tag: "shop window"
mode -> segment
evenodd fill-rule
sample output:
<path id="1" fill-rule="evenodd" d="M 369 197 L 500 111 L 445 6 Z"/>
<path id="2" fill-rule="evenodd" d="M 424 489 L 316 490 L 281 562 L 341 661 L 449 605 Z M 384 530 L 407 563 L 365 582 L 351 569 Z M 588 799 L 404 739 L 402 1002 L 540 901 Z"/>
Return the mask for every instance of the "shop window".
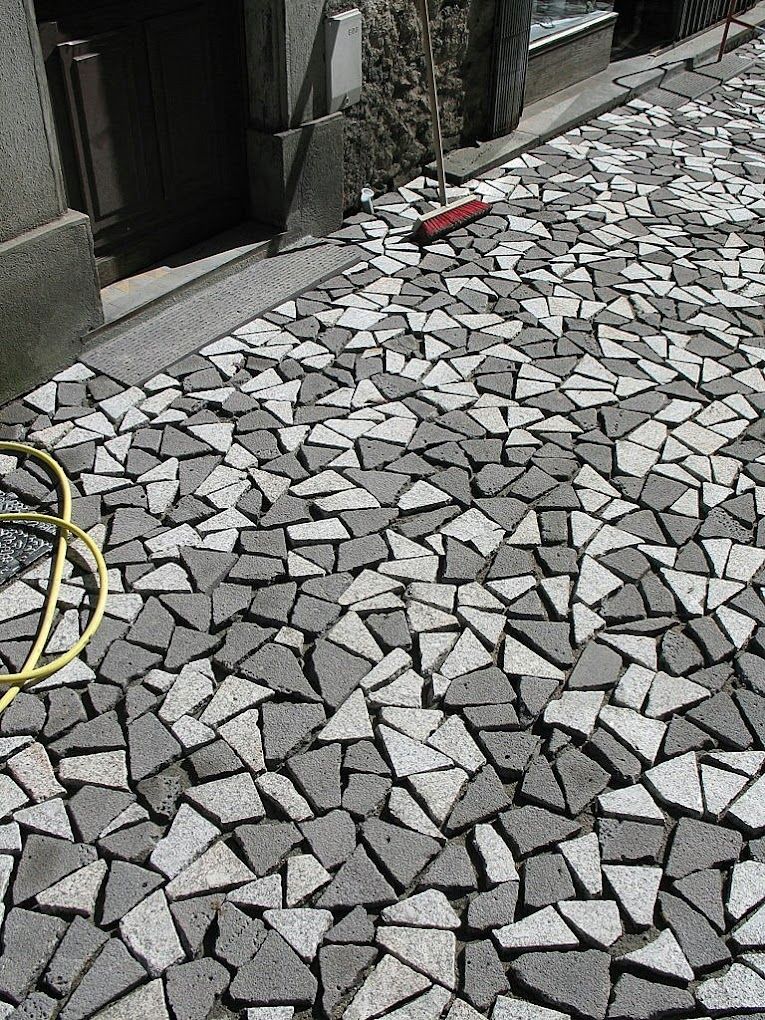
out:
<path id="1" fill-rule="evenodd" d="M 533 0 L 532 11 L 531 42 L 571 29 L 580 27 L 604 14 L 613 12 L 614 6 L 613 0 Z"/>

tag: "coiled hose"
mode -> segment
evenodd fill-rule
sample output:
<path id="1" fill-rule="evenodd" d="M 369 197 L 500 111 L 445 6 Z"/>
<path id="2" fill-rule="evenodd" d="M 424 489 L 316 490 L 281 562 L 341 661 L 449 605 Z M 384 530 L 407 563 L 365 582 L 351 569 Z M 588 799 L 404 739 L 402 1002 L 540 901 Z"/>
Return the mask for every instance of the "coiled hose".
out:
<path id="1" fill-rule="evenodd" d="M 71 521 L 71 490 L 68 478 L 58 463 L 48 453 L 20 443 L 0 442 L 0 452 L 6 451 L 22 457 L 32 457 L 39 461 L 55 479 L 59 495 L 59 516 L 34 512 L 18 512 L 0 513 L 0 523 L 41 523 L 54 526 L 58 531 L 46 598 L 35 640 L 20 671 L 16 673 L 0 674 L 0 682 L 9 688 L 0 698 L 0 714 L 25 686 L 49 677 L 69 664 L 82 652 L 97 630 L 103 618 L 108 592 L 108 574 L 103 555 L 91 537 Z M 79 638 L 68 650 L 44 665 L 37 665 L 48 641 L 55 615 L 67 553 L 67 540 L 70 535 L 83 542 L 95 560 L 99 588 L 98 597 L 87 625 Z"/>

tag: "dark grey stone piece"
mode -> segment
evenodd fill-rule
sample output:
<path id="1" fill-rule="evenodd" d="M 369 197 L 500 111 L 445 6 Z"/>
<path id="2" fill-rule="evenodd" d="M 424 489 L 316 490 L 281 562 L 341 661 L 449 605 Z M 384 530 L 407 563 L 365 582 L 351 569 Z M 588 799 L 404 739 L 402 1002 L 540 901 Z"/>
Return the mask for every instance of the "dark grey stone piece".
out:
<path id="1" fill-rule="evenodd" d="M 223 965 L 208 957 L 191 962 L 170 967 L 166 974 L 166 988 L 167 998 L 174 1016 L 179 1020 L 208 1020 L 216 1000 L 227 988 L 230 980 L 229 973 Z"/>
<path id="2" fill-rule="evenodd" d="M 612 1000 L 608 1013 L 608 1020 L 656 1020 L 668 1016 L 689 1014 L 694 1008 L 694 998 L 687 990 L 678 987 L 640 978 L 629 974 L 623 974 L 616 983 Z"/>
<path id="3" fill-rule="evenodd" d="M 262 707 L 262 727 L 264 752 L 267 761 L 277 763 L 285 761 L 313 730 L 321 726 L 326 721 L 326 714 L 321 705 L 289 702 L 266 702 Z"/>
<path id="4" fill-rule="evenodd" d="M 579 831 L 579 825 L 557 814 L 535 806 L 525 806 L 504 813 L 500 817 L 500 825 L 510 840 L 515 852 L 523 856 L 565 840 Z"/>
<path id="5" fill-rule="evenodd" d="M 101 952 L 75 989 L 69 1000 L 60 1013 L 61 1020 L 83 1020 L 92 1016 L 109 1003 L 125 994 L 148 977 L 144 967 L 130 954 L 122 941 L 117 938 L 111 938 L 106 944 Z"/>
<path id="6" fill-rule="evenodd" d="M 666 868 L 667 875 L 672 878 L 681 878 L 695 871 L 720 865 L 736 862 L 739 858 L 743 845 L 743 839 L 740 833 L 734 830 L 689 818 L 683 816 L 677 825 L 672 842 Z"/>
<path id="7" fill-rule="evenodd" d="M 469 705 L 487 705 L 508 703 L 515 700 L 516 692 L 506 675 L 496 667 L 489 668 L 469 673 L 452 680 L 444 696 L 444 704 L 451 708 L 458 708 Z"/>
<path id="8" fill-rule="evenodd" d="M 182 754 L 182 746 L 156 716 L 148 712 L 127 726 L 128 746 L 128 759 L 131 778 L 135 783 L 157 773 Z"/>
<path id="9" fill-rule="evenodd" d="M 610 782 L 611 776 L 592 759 L 573 747 L 567 747 L 556 759 L 555 770 L 564 793 L 569 812 L 573 815 L 577 815 L 603 791 Z"/>
<path id="10" fill-rule="evenodd" d="M 300 828 L 313 853 L 326 868 L 333 868 L 347 859 L 356 847 L 356 827 L 349 813 L 342 810 L 334 810 L 321 817 L 302 823 Z"/>
<path id="11" fill-rule="evenodd" d="M 68 799 L 68 807 L 75 831 L 85 843 L 93 843 L 104 828 L 135 800 L 134 796 L 126 792 L 99 787 L 84 785 Z"/>
<path id="12" fill-rule="evenodd" d="M 14 907 L 8 912 L 3 928 L 2 951 L 0 958 L 0 994 L 16 1004 L 21 1003 L 32 989 L 57 947 L 66 929 L 66 923 L 63 919 L 49 916 L 40 912 L 33 912 L 20 907 Z"/>
<path id="13" fill-rule="evenodd" d="M 484 931 L 502 926 L 511 923 L 515 920 L 515 914 L 519 891 L 519 885 L 517 881 L 503 883 L 487 891 L 479 893 L 471 899 L 468 905 L 467 922 L 470 927 L 479 931 Z"/>
<path id="14" fill-rule="evenodd" d="M 465 847 L 453 843 L 445 846 L 424 872 L 418 884 L 419 889 L 437 889 L 451 896 L 456 896 L 477 890 L 478 884 L 476 871 Z"/>
<path id="15" fill-rule="evenodd" d="M 215 955 L 223 962 L 236 969 L 241 967 L 253 958 L 266 937 L 266 928 L 262 921 L 251 917 L 231 903 L 223 903 L 217 915 L 218 933 L 214 948 Z"/>
<path id="16" fill-rule="evenodd" d="M 287 857 L 291 850 L 301 842 L 301 835 L 294 824 L 286 822 L 264 822 L 257 824 L 247 824 L 239 826 L 234 832 L 247 864 L 257 876 L 264 876 L 276 867 Z"/>
<path id="17" fill-rule="evenodd" d="M 319 951 L 319 965 L 323 993 L 322 998 L 322 1006 L 327 1016 L 333 1016 L 335 1010 L 346 998 L 359 982 L 364 971 L 372 965 L 377 957 L 377 950 L 371 946 L 347 945 L 331 945 L 322 947 Z"/>
<path id="18" fill-rule="evenodd" d="M 240 673 L 247 678 L 266 685 L 276 691 L 302 698 L 308 701 L 317 701 L 318 697 L 306 678 L 300 665 L 294 654 L 283 645 L 273 644 L 265 644 L 239 667 Z"/>
<path id="19" fill-rule="evenodd" d="M 523 892 L 525 908 L 535 910 L 558 901 L 575 898 L 575 891 L 568 868 L 562 856 L 555 853 L 546 853 L 527 859 L 523 871 Z"/>
<path id="20" fill-rule="evenodd" d="M 595 949 L 582 952 L 533 952 L 521 955 L 510 965 L 510 972 L 521 985 L 559 1009 L 572 1010 L 589 1020 L 605 1020 L 611 987 L 610 978 L 610 956 Z"/>
<path id="21" fill-rule="evenodd" d="M 361 902 L 370 907 L 381 906 L 392 902 L 397 898 L 393 888 L 373 863 L 363 846 L 358 846 L 338 871 L 331 882 L 322 892 L 315 906 L 321 908 L 332 909 L 340 907 L 352 907 Z"/>
<path id="22" fill-rule="evenodd" d="M 479 742 L 501 778 L 505 780 L 519 779 L 524 772 L 539 746 L 540 738 L 525 731 L 512 732 L 483 730 L 479 735 Z"/>
<path id="23" fill-rule="evenodd" d="M 466 943 L 463 955 L 463 977 L 462 988 L 467 999 L 477 1010 L 488 1013 L 498 995 L 507 991 L 509 987 L 505 973 L 493 944 L 488 940 Z"/>
<path id="24" fill-rule="evenodd" d="M 659 861 L 665 833 L 663 825 L 647 824 L 629 820 L 609 818 L 600 818 L 597 824 L 597 829 L 603 861 L 610 863 L 633 863 L 642 862 L 651 863 Z"/>
<path id="25" fill-rule="evenodd" d="M 312 653 L 309 658 L 309 671 L 311 676 L 316 678 L 323 700 L 333 709 L 338 708 L 355 688 L 371 667 L 368 661 L 328 641 L 318 640 L 315 645 Z"/>
<path id="26" fill-rule="evenodd" d="M 544 755 L 539 755 L 533 759 L 524 776 L 520 789 L 523 798 L 534 803 L 563 811 L 566 807 L 565 798 L 563 792 L 550 764 Z"/>
<path id="27" fill-rule="evenodd" d="M 14 904 L 20 904 L 76 870 L 94 861 L 97 856 L 94 847 L 70 842 L 45 835 L 31 834 L 26 840 L 13 885 L 12 899 Z"/>
<path id="28" fill-rule="evenodd" d="M 348 779 L 342 798 L 342 807 L 357 818 L 362 819 L 373 813 L 388 793 L 392 784 L 389 778 L 367 773 L 367 774 L 353 773 Z"/>
<path id="29" fill-rule="evenodd" d="M 275 932 L 271 930 L 266 937 L 255 957 L 239 969 L 230 986 L 230 994 L 235 1001 L 252 1005 L 280 1005 L 286 1003 L 302 1006 L 311 1006 L 315 999 L 318 987 L 316 979 L 293 949 Z"/>
<path id="30" fill-rule="evenodd" d="M 116 860 L 111 864 L 104 888 L 100 919 L 100 925 L 109 926 L 117 922 L 132 908 L 148 896 L 162 884 L 162 877 L 155 872 L 125 861 Z"/>
<path id="31" fill-rule="evenodd" d="M 512 799 L 508 794 L 492 765 L 486 765 L 476 774 L 468 785 L 463 795 L 453 808 L 447 822 L 447 832 L 451 834 L 461 831 L 481 821 L 493 818 L 496 814 L 512 805 Z"/>
<path id="32" fill-rule="evenodd" d="M 170 910 L 180 938 L 189 955 L 194 955 L 199 951 L 217 913 L 224 902 L 226 894 L 223 892 L 176 901 L 170 904 Z"/>
<path id="33" fill-rule="evenodd" d="M 578 660 L 568 680 L 568 687 L 575 689 L 606 689 L 614 685 L 618 680 L 623 664 L 621 656 L 611 648 L 592 640 L 585 648 Z"/>
<path id="34" fill-rule="evenodd" d="M 332 943 L 347 943 L 362 944 L 371 943 L 375 936 L 375 927 L 369 915 L 363 907 L 357 906 L 350 911 L 344 918 L 336 923 L 326 934 L 324 941 Z"/>
<path id="35" fill-rule="evenodd" d="M 108 935 L 90 922 L 81 917 L 75 917 L 66 932 L 51 960 L 44 977 L 45 985 L 57 998 L 67 997 L 82 973 L 91 963 L 108 939 Z"/>
<path id="36" fill-rule="evenodd" d="M 341 751 L 340 744 L 331 744 L 319 749 L 288 757 L 287 767 L 290 774 L 316 811 L 327 811 L 340 807 L 341 795 Z"/>
<path id="37" fill-rule="evenodd" d="M 439 851 L 440 847 L 439 843 L 430 837 L 377 819 L 370 819 L 363 825 L 363 839 L 390 878 L 402 888 L 409 886 L 417 875 Z"/>
<path id="38" fill-rule="evenodd" d="M 134 863 L 142 863 L 146 861 L 159 840 L 165 835 L 164 830 L 154 823 L 146 821 L 120 830 L 103 838 L 98 841 L 99 847 L 105 850 L 107 854 Z"/>
<path id="39" fill-rule="evenodd" d="M 95 718 L 79 723 L 64 736 L 51 745 L 51 749 L 61 757 L 73 753 L 125 748 L 125 737 L 116 711 L 107 711 Z"/>
<path id="40" fill-rule="evenodd" d="M 705 916 L 720 934 L 724 933 L 726 926 L 723 899 L 723 875 L 719 870 L 707 869 L 692 874 L 674 883 L 674 890 L 678 893 Z"/>
<path id="41" fill-rule="evenodd" d="M 717 968 L 730 961 L 731 956 L 726 944 L 720 939 L 705 917 L 681 899 L 668 893 L 660 893 L 659 902 L 663 916 L 675 935 L 691 967 L 699 974 Z"/>

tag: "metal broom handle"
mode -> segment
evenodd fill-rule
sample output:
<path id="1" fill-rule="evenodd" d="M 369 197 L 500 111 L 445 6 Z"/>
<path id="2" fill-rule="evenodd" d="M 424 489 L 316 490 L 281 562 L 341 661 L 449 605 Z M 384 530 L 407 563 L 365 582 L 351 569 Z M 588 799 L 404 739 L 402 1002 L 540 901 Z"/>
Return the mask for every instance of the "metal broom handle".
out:
<path id="1" fill-rule="evenodd" d="M 440 202 L 444 207 L 447 203 L 443 143 L 437 88 L 435 74 L 430 22 L 428 7 L 428 0 L 417 0 L 417 6 L 421 22 L 427 81 L 432 120 Z"/>

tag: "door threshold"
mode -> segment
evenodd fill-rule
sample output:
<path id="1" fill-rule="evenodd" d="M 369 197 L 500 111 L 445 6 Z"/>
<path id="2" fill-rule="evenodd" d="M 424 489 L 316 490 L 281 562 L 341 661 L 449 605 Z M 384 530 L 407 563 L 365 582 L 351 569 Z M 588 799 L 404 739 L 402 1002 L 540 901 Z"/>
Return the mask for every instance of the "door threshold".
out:
<path id="1" fill-rule="evenodd" d="M 275 233 L 273 229 L 253 221 L 247 221 L 166 257 L 148 268 L 106 286 L 101 291 L 105 326 L 126 318 L 149 305 L 167 298 L 220 268 L 242 259 L 265 258 L 279 253 L 299 240 L 297 235 L 289 232 Z"/>

